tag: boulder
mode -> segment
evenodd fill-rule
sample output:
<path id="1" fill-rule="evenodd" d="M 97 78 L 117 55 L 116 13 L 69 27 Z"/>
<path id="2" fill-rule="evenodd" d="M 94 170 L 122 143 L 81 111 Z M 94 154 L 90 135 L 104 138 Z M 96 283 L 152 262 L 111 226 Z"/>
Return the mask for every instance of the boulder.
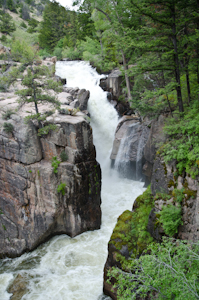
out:
<path id="1" fill-rule="evenodd" d="M 13 133 L 7 133 L 1 130 L 0 141 L 1 145 L 0 150 L 0 257 L 4 256 L 15 257 L 20 255 L 24 252 L 33 250 L 40 244 L 56 234 L 66 234 L 72 237 L 85 231 L 92 230 L 100 228 L 101 220 L 101 211 L 100 207 L 101 201 L 100 195 L 101 187 L 101 172 L 100 167 L 96 160 L 95 148 L 93 144 L 92 130 L 90 126 L 84 119 L 82 115 L 58 115 L 50 116 L 53 122 L 57 124 L 57 131 L 50 132 L 47 136 L 40 138 L 37 135 L 37 131 L 32 123 L 26 124 L 21 116 L 14 114 L 9 121 L 14 127 Z M 53 168 L 52 163 L 53 156 L 57 166 Z"/>
<path id="2" fill-rule="evenodd" d="M 120 95 L 122 94 L 122 89 L 121 85 L 122 79 L 122 73 L 119 69 L 115 69 L 110 73 L 106 79 L 104 79 L 104 78 L 100 80 L 100 85 L 102 88 L 104 90 L 110 93 L 111 93 L 112 97 L 110 98 L 118 100 Z"/>
<path id="3" fill-rule="evenodd" d="M 81 111 L 87 110 L 87 106 L 88 100 L 90 96 L 90 92 L 88 90 L 82 89 L 80 90 L 79 90 L 77 94 L 77 98 L 80 104 L 80 106 L 79 107 Z"/>

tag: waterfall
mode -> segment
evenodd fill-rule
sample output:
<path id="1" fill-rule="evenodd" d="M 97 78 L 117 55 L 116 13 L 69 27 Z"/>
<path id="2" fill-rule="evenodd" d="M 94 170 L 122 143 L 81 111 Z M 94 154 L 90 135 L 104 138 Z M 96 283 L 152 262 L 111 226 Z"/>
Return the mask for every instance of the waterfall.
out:
<path id="1" fill-rule="evenodd" d="M 11 295 L 6 292 L 7 287 L 13 278 L 19 274 L 25 276 L 28 286 L 28 292 L 23 296 L 22 300 L 100 300 L 109 298 L 104 296 L 102 292 L 103 278 L 103 269 L 107 256 L 107 246 L 113 229 L 119 215 L 126 209 L 132 209 L 133 200 L 144 191 L 143 183 L 133 181 L 126 178 L 119 178 L 116 171 L 110 168 L 110 153 L 117 124 L 118 118 L 116 111 L 106 98 L 106 92 L 102 91 L 98 84 L 101 77 L 87 62 L 58 62 L 56 65 L 56 74 L 67 79 L 67 86 L 83 88 L 90 90 L 90 97 L 88 107 L 91 117 L 91 125 L 93 129 L 94 143 L 96 147 L 97 159 L 100 163 L 102 170 L 102 190 L 101 194 L 102 202 L 102 224 L 101 229 L 91 232 L 86 232 L 72 239 L 66 235 L 56 236 L 46 243 L 40 246 L 34 251 L 30 253 L 26 253 L 19 258 L 11 259 L 4 259 L 0 261 L 0 300 L 9 300 Z"/>
<path id="2" fill-rule="evenodd" d="M 135 130 L 138 124 L 136 123 L 132 124 L 131 124 L 125 132 L 125 135 L 122 137 L 118 151 L 115 162 L 114 167 L 119 173 L 122 177 L 131 177 L 133 170 L 131 170 L 131 160 L 130 156 L 131 150 L 132 139 L 135 133 Z"/>

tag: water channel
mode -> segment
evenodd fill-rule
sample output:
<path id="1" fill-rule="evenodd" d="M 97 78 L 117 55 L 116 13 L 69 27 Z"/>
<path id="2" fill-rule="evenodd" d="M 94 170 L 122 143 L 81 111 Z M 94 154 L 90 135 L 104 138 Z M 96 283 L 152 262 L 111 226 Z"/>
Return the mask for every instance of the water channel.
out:
<path id="1" fill-rule="evenodd" d="M 144 191 L 143 183 L 119 177 L 117 171 L 110 168 L 110 154 L 113 142 L 114 134 L 118 121 L 118 116 L 114 108 L 107 100 L 106 93 L 99 86 L 100 75 L 87 62 L 57 62 L 56 69 L 57 75 L 67 79 L 67 86 L 83 88 L 90 90 L 90 97 L 88 107 L 91 117 L 91 125 L 93 129 L 94 143 L 96 147 L 97 155 L 97 159 L 101 166 L 102 170 L 102 190 L 101 194 L 102 202 L 102 222 L 101 229 L 91 232 L 84 233 L 72 239 L 66 235 L 57 236 L 30 253 L 26 253 L 20 257 L 15 259 L 5 259 L 0 261 L 0 300 L 9 300 L 11 295 L 7 293 L 6 289 L 15 276 L 19 274 L 25 277 L 28 283 L 28 292 L 23 296 L 22 300 L 100 300 L 109 298 L 104 296 L 102 292 L 103 284 L 103 269 L 107 256 L 107 245 L 118 216 L 126 209 L 131 209 L 134 199 Z"/>

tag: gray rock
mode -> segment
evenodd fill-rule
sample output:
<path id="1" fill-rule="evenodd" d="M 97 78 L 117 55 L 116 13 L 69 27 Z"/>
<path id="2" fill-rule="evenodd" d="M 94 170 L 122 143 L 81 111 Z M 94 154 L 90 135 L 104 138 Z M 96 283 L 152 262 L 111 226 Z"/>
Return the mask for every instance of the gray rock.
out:
<path id="1" fill-rule="evenodd" d="M 100 167 L 96 160 L 95 148 L 93 144 L 92 131 L 90 125 L 81 117 L 64 116 L 60 115 L 60 122 L 58 125 L 58 131 L 52 131 L 46 137 L 38 138 L 36 129 L 33 124 L 24 124 L 22 119 L 15 118 L 11 120 L 14 125 L 14 132 L 12 136 L 5 137 L 1 133 L 0 146 L 0 257 L 6 256 L 15 257 L 21 255 L 23 252 L 32 250 L 47 239 L 56 234 L 65 233 L 72 237 L 85 231 L 92 230 L 100 228 L 101 220 L 101 211 L 100 207 L 101 201 L 100 195 L 101 189 L 101 172 Z M 55 155 L 60 162 L 55 173 L 50 161 Z M 58 186 L 62 183 L 66 183 L 61 192 L 57 191 Z M 62 152 L 66 152 L 65 161 L 61 162 Z M 56 122 L 55 118 L 51 121 Z"/>

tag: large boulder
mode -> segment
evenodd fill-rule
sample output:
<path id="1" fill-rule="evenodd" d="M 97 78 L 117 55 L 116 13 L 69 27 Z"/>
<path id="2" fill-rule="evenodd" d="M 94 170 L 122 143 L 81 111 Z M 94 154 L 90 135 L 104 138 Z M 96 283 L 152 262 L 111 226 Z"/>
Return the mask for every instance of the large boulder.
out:
<path id="1" fill-rule="evenodd" d="M 95 148 L 93 144 L 92 131 L 90 125 L 86 122 L 81 114 L 76 116 L 64 115 L 55 115 L 52 119 L 57 126 L 57 131 L 53 131 L 44 137 L 39 138 L 35 127 L 32 123 L 24 124 L 23 117 L 15 114 L 7 122 L 12 124 L 14 128 L 13 132 L 8 133 L 2 128 L 0 134 L 1 147 L 0 148 L 0 256 L 16 257 L 26 251 L 32 250 L 40 244 L 54 235 L 64 233 L 72 237 L 85 231 L 92 230 L 100 228 L 101 220 L 100 198 L 101 184 L 101 172 L 100 167 L 96 160 Z M 53 156 L 57 167 L 52 165 Z"/>

